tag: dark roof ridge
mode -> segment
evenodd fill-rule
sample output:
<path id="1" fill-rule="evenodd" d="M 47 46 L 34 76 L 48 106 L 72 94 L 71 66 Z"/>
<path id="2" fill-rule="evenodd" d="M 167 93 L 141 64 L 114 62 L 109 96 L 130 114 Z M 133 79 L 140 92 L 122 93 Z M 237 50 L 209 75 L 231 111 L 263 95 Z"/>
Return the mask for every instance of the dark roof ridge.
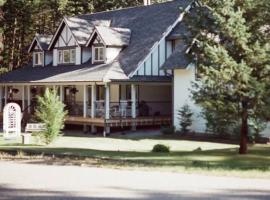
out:
<path id="1" fill-rule="evenodd" d="M 77 17 L 79 18 L 85 16 L 95 15 L 104 13 L 115 12 L 125 10 L 131 9 L 142 8 L 146 8 L 156 6 L 160 6 L 161 4 L 165 4 L 172 3 L 176 1 L 181 1 L 179 0 L 171 0 L 164 2 L 156 3 L 149 5 L 146 6 L 144 5 L 133 6 L 129 7 L 116 9 L 104 11 L 102 11 L 86 14 L 76 15 L 73 17 Z"/>

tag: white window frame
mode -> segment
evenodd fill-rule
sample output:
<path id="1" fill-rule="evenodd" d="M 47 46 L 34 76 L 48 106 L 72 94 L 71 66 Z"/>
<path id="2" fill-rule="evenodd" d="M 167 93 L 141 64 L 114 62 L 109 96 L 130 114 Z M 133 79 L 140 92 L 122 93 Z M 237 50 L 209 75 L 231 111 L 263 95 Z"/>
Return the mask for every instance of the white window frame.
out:
<path id="1" fill-rule="evenodd" d="M 63 62 L 63 51 L 62 50 L 58 50 L 57 56 L 58 56 L 57 60 L 59 64 L 62 64 Z M 61 57 L 60 55 L 61 53 Z"/>
<path id="2" fill-rule="evenodd" d="M 58 50 L 58 54 L 57 57 L 58 55 L 57 61 L 58 59 L 58 64 L 75 64 L 76 60 L 76 49 L 65 49 L 63 50 Z M 65 53 L 68 52 L 69 58 L 68 62 L 66 59 L 65 61 Z M 74 57 L 72 56 L 72 52 L 74 53 Z M 60 55 L 61 53 L 61 57 Z"/>
<path id="3" fill-rule="evenodd" d="M 94 46 L 93 49 L 93 61 L 94 63 L 99 62 L 105 62 L 106 58 L 106 48 L 103 46 Z M 103 50 L 103 58 L 100 57 L 100 53 L 101 50 Z M 96 57 L 96 49 L 98 50 L 98 54 L 99 54 L 97 57 L 97 60 Z"/>
<path id="4" fill-rule="evenodd" d="M 33 61 L 34 66 L 39 66 L 43 65 L 44 60 L 43 56 L 43 52 L 35 52 L 33 53 L 34 59 L 33 57 L 34 63 Z M 37 58 L 39 59 L 36 59 Z"/>
<path id="5" fill-rule="evenodd" d="M 76 61 L 76 49 L 71 49 L 70 52 L 70 63 L 75 63 Z M 72 56 L 72 52 L 74 52 L 74 57 Z"/>
<path id="6" fill-rule="evenodd" d="M 63 50 L 63 59 L 62 63 L 65 64 L 69 64 L 71 59 L 70 58 L 70 54 L 71 56 L 70 50 Z M 65 61 L 65 52 L 67 56 L 68 54 L 68 59 L 69 60 Z"/>

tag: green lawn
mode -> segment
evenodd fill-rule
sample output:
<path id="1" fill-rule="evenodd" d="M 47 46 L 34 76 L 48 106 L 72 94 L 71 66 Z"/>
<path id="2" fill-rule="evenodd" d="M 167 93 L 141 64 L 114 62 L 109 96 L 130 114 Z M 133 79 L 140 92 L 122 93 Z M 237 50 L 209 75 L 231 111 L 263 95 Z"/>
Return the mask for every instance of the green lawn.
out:
<path id="1" fill-rule="evenodd" d="M 83 163 L 91 160 L 95 160 L 95 165 L 102 166 L 137 168 L 191 172 L 206 173 L 226 175 L 231 175 L 261 177 L 270 177 L 270 145 L 255 145 L 249 146 L 249 155 L 238 155 L 238 146 L 236 145 L 205 142 L 188 141 L 184 140 L 163 138 L 159 137 L 145 138 L 121 136 L 112 138 L 90 137 L 69 137 L 65 136 L 58 139 L 55 143 L 48 146 L 22 146 L 19 140 L 15 141 L 6 141 L 0 136 L 0 150 L 21 150 L 29 152 L 42 153 L 59 154 L 68 156 L 72 155 L 80 157 L 79 160 Z M 155 144 L 164 144 L 170 146 L 172 153 L 152 153 L 151 150 Z"/>

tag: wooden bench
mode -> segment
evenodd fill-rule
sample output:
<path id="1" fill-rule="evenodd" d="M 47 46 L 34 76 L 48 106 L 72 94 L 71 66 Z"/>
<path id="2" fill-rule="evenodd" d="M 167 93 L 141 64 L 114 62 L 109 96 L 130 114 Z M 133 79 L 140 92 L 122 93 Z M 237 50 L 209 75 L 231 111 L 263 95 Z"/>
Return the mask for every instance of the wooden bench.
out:
<path id="1" fill-rule="evenodd" d="M 25 130 L 26 133 L 41 132 L 45 130 L 46 130 L 46 125 L 42 123 L 27 123 Z"/>

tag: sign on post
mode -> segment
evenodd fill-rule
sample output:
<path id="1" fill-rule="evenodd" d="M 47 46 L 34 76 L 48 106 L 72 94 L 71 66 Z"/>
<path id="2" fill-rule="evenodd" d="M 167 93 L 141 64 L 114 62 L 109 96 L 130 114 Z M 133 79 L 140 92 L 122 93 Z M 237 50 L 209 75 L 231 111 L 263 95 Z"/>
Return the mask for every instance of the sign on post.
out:
<path id="1" fill-rule="evenodd" d="M 13 138 L 17 137 L 21 135 L 21 109 L 19 105 L 15 103 L 9 103 L 5 105 L 3 112 L 3 122 L 4 138 Z"/>

